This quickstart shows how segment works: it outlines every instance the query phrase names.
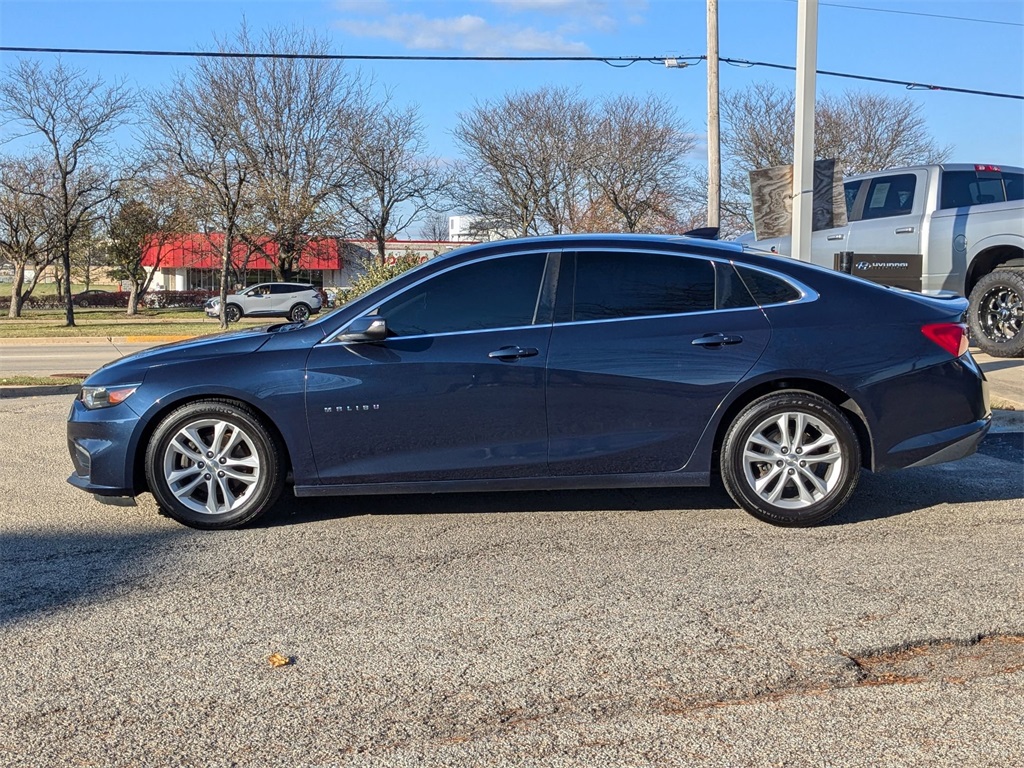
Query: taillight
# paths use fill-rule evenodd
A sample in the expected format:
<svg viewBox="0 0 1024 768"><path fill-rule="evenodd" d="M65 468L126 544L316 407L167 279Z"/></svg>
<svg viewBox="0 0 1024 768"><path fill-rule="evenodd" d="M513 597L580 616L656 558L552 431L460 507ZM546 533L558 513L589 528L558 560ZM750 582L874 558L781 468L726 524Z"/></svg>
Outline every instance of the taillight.
<svg viewBox="0 0 1024 768"><path fill-rule="evenodd" d="M998 166L992 165L976 164L975 169L976 172L1000 172L1001 168Z"/></svg>
<svg viewBox="0 0 1024 768"><path fill-rule="evenodd" d="M934 323L922 326L921 330L924 335L955 357L961 357L969 348L967 329L963 323Z"/></svg>

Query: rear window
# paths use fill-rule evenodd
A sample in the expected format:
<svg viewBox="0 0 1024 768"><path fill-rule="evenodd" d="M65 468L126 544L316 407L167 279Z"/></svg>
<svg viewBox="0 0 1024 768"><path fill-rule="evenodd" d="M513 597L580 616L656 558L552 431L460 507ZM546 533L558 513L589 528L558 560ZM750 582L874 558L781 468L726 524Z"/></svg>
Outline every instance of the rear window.
<svg viewBox="0 0 1024 768"><path fill-rule="evenodd" d="M940 207L944 209L965 207L1011 200L1021 200L1024 174L1016 173L1002 173L998 171L947 171L942 174L940 201Z"/></svg>
<svg viewBox="0 0 1024 768"><path fill-rule="evenodd" d="M791 302L800 299L802 294L792 285L778 277L756 270L736 265L736 269L751 296L761 306Z"/></svg>

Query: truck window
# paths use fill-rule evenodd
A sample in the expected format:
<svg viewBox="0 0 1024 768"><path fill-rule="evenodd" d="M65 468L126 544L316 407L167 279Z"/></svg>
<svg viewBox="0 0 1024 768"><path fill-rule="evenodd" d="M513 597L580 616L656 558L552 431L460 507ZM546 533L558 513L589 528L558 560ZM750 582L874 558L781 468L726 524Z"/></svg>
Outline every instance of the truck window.
<svg viewBox="0 0 1024 768"><path fill-rule="evenodd" d="M875 219L908 214L912 211L916 181L915 174L900 174L898 175L878 177L871 180L862 216L863 219Z"/></svg>
<svg viewBox="0 0 1024 768"><path fill-rule="evenodd" d="M1024 199L1024 174L1016 173L1004 173L1003 177L1005 188L1006 200L1011 201L1020 200Z"/></svg>
<svg viewBox="0 0 1024 768"><path fill-rule="evenodd" d="M862 181L858 180L856 181L848 182L844 184L845 201L848 221L854 221L859 220L859 217L855 217L854 209L856 200Z"/></svg>
<svg viewBox="0 0 1024 768"><path fill-rule="evenodd" d="M966 171L947 171L942 174L940 201L940 207L944 209L964 207L976 205L1022 199L1022 174L1011 173Z"/></svg>

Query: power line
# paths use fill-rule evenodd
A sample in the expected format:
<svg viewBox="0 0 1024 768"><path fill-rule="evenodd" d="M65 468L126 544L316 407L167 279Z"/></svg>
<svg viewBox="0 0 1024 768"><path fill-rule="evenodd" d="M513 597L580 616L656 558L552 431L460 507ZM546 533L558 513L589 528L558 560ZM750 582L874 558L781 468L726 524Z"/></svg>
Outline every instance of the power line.
<svg viewBox="0 0 1024 768"><path fill-rule="evenodd" d="M457 56L435 55L373 55L286 53L267 53L216 51L186 51L107 49L52 48L0 46L0 52L106 55L165 57L220 58L251 59L277 59L377 61L439 61L456 62L465 61L488 62L598 62L620 67L642 62L661 64L665 61L663 57L640 57L636 56L618 57L578 56ZM680 59L699 60L705 57L676 57Z"/></svg>
<svg viewBox="0 0 1024 768"><path fill-rule="evenodd" d="M238 52L201 52L146 50L57 48L0 46L0 52L168 57L331 60L372 61L465 62L597 62L618 67L625 67L640 62L676 67L689 66L689 62L706 61L707 55L666 57L635 56L629 57L573 56L453 56L417 55L299 54ZM835 71L817 70L817 74L861 81L900 85L912 90L941 91L1019 100L1024 100L1024 95L995 92L855 74ZM794 71L796 66L721 57L719 61L742 67L763 67Z"/></svg>
<svg viewBox="0 0 1024 768"><path fill-rule="evenodd" d="M1002 93L955 87L921 83L919 82L877 77L825 70L816 70L817 74L856 80L889 84L903 85L909 90L943 91L1008 99L1024 100L1024 95ZM758 66L791 71L795 71L795 66L778 64L766 62L756 62L740 59L720 58L720 61L742 67L753 67Z"/></svg>
<svg viewBox="0 0 1024 768"><path fill-rule="evenodd" d="M869 7L827 2L820 2L819 5L840 8L866 11L871 12L897 14L951 20L1009 26L1024 27L1024 23L1009 21L957 16L900 10L881 8ZM795 4L799 0L786 0Z"/></svg>

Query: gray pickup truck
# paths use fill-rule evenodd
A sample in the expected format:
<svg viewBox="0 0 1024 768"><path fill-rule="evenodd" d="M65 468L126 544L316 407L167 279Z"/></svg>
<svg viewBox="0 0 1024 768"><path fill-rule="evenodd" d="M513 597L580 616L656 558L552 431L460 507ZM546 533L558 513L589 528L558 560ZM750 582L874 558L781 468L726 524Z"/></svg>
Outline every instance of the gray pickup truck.
<svg viewBox="0 0 1024 768"><path fill-rule="evenodd" d="M1024 181L1024 169L1019 167L960 164L940 164L893 169L850 177L844 183L849 224L812 233L811 262L824 266L844 270L876 282L927 293L951 291L970 299L968 323L974 343L983 351L999 358L1024 356ZM759 241L743 238L749 246L789 255L790 237Z"/></svg>

